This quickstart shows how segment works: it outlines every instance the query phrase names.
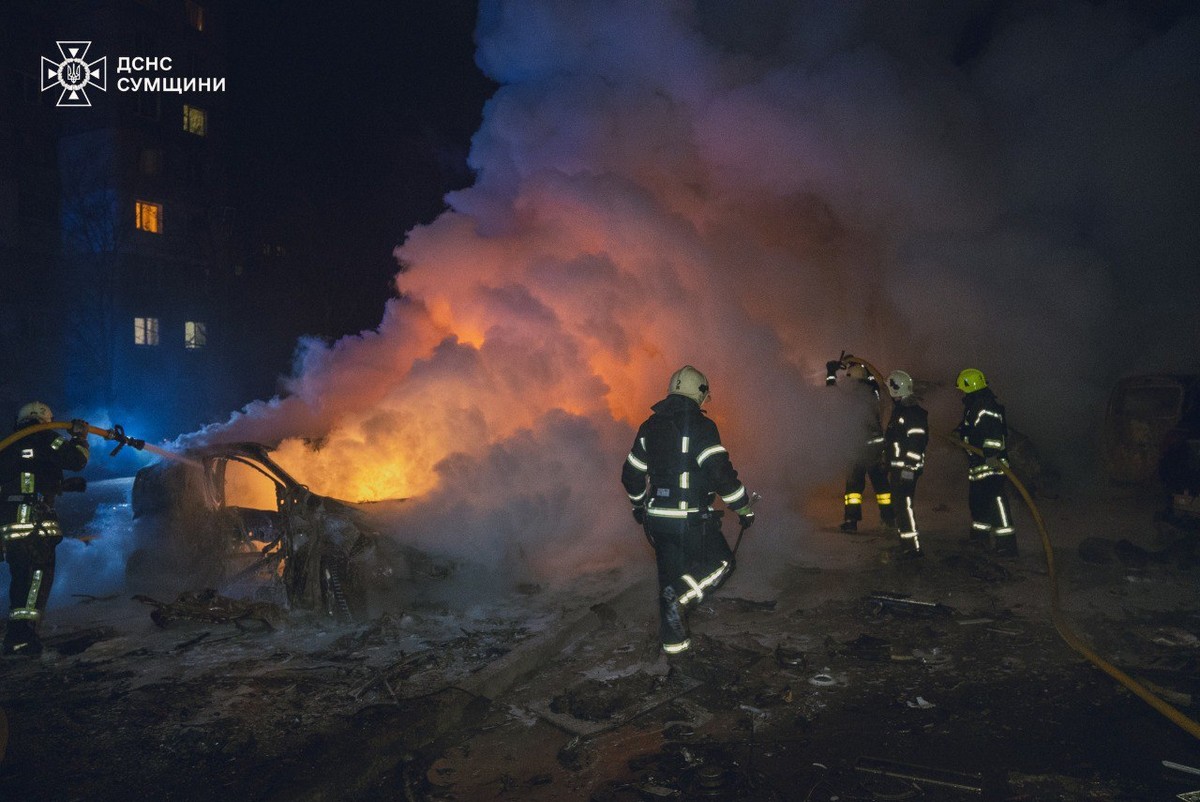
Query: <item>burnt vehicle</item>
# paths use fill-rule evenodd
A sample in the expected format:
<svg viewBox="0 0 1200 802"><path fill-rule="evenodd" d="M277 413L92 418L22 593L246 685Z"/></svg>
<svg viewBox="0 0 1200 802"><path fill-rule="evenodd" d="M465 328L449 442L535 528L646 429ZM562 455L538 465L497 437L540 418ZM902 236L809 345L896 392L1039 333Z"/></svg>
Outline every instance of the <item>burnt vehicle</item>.
<svg viewBox="0 0 1200 802"><path fill-rule="evenodd" d="M1151 484L1157 481L1169 481L1172 485L1182 480L1175 474L1186 449L1186 441L1200 437L1200 374L1163 374L1132 375L1118 381L1110 394L1103 431L1103 455L1105 471L1111 482L1126 484ZM1171 479L1163 475L1166 470Z"/></svg>
<svg viewBox="0 0 1200 802"><path fill-rule="evenodd" d="M434 578L448 575L453 566L381 536L366 506L313 493L274 461L267 446L254 442L217 444L189 450L179 459L164 460L142 468L135 477L131 498L137 544L126 566L126 580L131 589L160 593L209 588L280 602L289 608L314 611L339 621L361 620L367 616L372 586L391 585L404 578L402 571Z"/></svg>

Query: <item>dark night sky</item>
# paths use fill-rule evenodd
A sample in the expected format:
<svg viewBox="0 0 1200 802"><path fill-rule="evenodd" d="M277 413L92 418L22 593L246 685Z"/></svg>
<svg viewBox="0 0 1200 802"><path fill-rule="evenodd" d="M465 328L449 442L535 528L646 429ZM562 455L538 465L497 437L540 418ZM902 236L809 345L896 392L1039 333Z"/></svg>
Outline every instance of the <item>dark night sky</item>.
<svg viewBox="0 0 1200 802"><path fill-rule="evenodd" d="M430 221L443 210L442 194L472 182L465 163L471 135L479 127L482 105L494 89L473 63L476 4L470 0L438 2L300 4L276 2L230 3L229 73L235 203L302 261L303 279L326 309L316 315L327 327L320 334L332 336L376 325L396 267L390 252L413 224Z"/></svg>

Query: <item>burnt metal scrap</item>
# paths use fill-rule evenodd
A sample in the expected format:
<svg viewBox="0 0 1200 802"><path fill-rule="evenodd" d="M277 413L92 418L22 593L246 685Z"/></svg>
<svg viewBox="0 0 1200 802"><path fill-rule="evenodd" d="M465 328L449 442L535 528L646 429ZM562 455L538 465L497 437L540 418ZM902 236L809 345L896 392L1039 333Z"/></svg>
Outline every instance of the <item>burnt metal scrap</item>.
<svg viewBox="0 0 1200 802"><path fill-rule="evenodd" d="M270 458L270 448L254 442L214 444L187 451L187 461L163 461L141 469L134 480L131 508L142 538L126 570L133 586L163 587L172 591L202 587L223 589L250 582L280 585L289 608L315 611L342 622L366 619L371 582L398 579L392 565L403 562L408 577L445 578L455 567L410 547L389 541L382 556L383 539L371 521L370 505L347 502L312 492ZM260 509L235 505L230 500L229 470L232 464L265 478L274 492L273 509Z"/></svg>
<svg viewBox="0 0 1200 802"><path fill-rule="evenodd" d="M953 608L944 604L913 599L907 595L876 592L868 595L865 600L871 605L876 612L888 611L889 612L922 617L951 616L955 612Z"/></svg>
<svg viewBox="0 0 1200 802"><path fill-rule="evenodd" d="M973 794L983 793L982 774L959 772L936 767L916 765L875 757L860 757L855 764L856 771L910 781L918 784L952 789Z"/></svg>
<svg viewBox="0 0 1200 802"><path fill-rule="evenodd" d="M156 608L151 612L151 619L159 626L165 628L181 621L200 621L210 623L232 623L242 628L246 622L257 621L267 628L276 629L282 624L286 617L284 610L274 603L243 601L222 596L210 588L199 592L184 592L173 602L165 603L144 595L135 595L133 599Z"/></svg>

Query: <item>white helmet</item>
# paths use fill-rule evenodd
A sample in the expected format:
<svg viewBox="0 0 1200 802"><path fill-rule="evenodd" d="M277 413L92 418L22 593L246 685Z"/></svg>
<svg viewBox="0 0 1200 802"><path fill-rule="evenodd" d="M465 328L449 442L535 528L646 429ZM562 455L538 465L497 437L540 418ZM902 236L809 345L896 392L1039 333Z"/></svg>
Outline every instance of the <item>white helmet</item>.
<svg viewBox="0 0 1200 802"><path fill-rule="evenodd" d="M700 371L690 365L686 365L671 375L668 390L668 394L678 394L692 399L698 404L702 405L709 396L709 388L707 379Z"/></svg>
<svg viewBox="0 0 1200 802"><path fill-rule="evenodd" d="M38 423L48 423L53 421L53 413L47 405L38 401L33 401L22 406L19 410L17 414L15 423L17 428L21 428Z"/></svg>
<svg viewBox="0 0 1200 802"><path fill-rule="evenodd" d="M913 394L913 381L911 376L907 372L900 370L896 370L889 374L886 382L889 395L894 399L901 399L909 397Z"/></svg>

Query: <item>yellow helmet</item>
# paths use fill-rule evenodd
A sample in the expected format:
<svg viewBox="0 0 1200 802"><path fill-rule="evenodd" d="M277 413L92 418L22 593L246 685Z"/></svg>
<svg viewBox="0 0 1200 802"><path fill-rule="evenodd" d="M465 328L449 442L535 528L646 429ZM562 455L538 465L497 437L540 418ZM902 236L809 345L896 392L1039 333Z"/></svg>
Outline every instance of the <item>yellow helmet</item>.
<svg viewBox="0 0 1200 802"><path fill-rule="evenodd" d="M963 370L959 375L956 382L958 389L965 393L971 393L987 387L987 383L984 375L979 369L969 368Z"/></svg>
<svg viewBox="0 0 1200 802"><path fill-rule="evenodd" d="M698 404L702 405L709 396L709 388L707 379L700 371L690 365L686 365L671 375L668 390L668 394L678 394L693 399Z"/></svg>

